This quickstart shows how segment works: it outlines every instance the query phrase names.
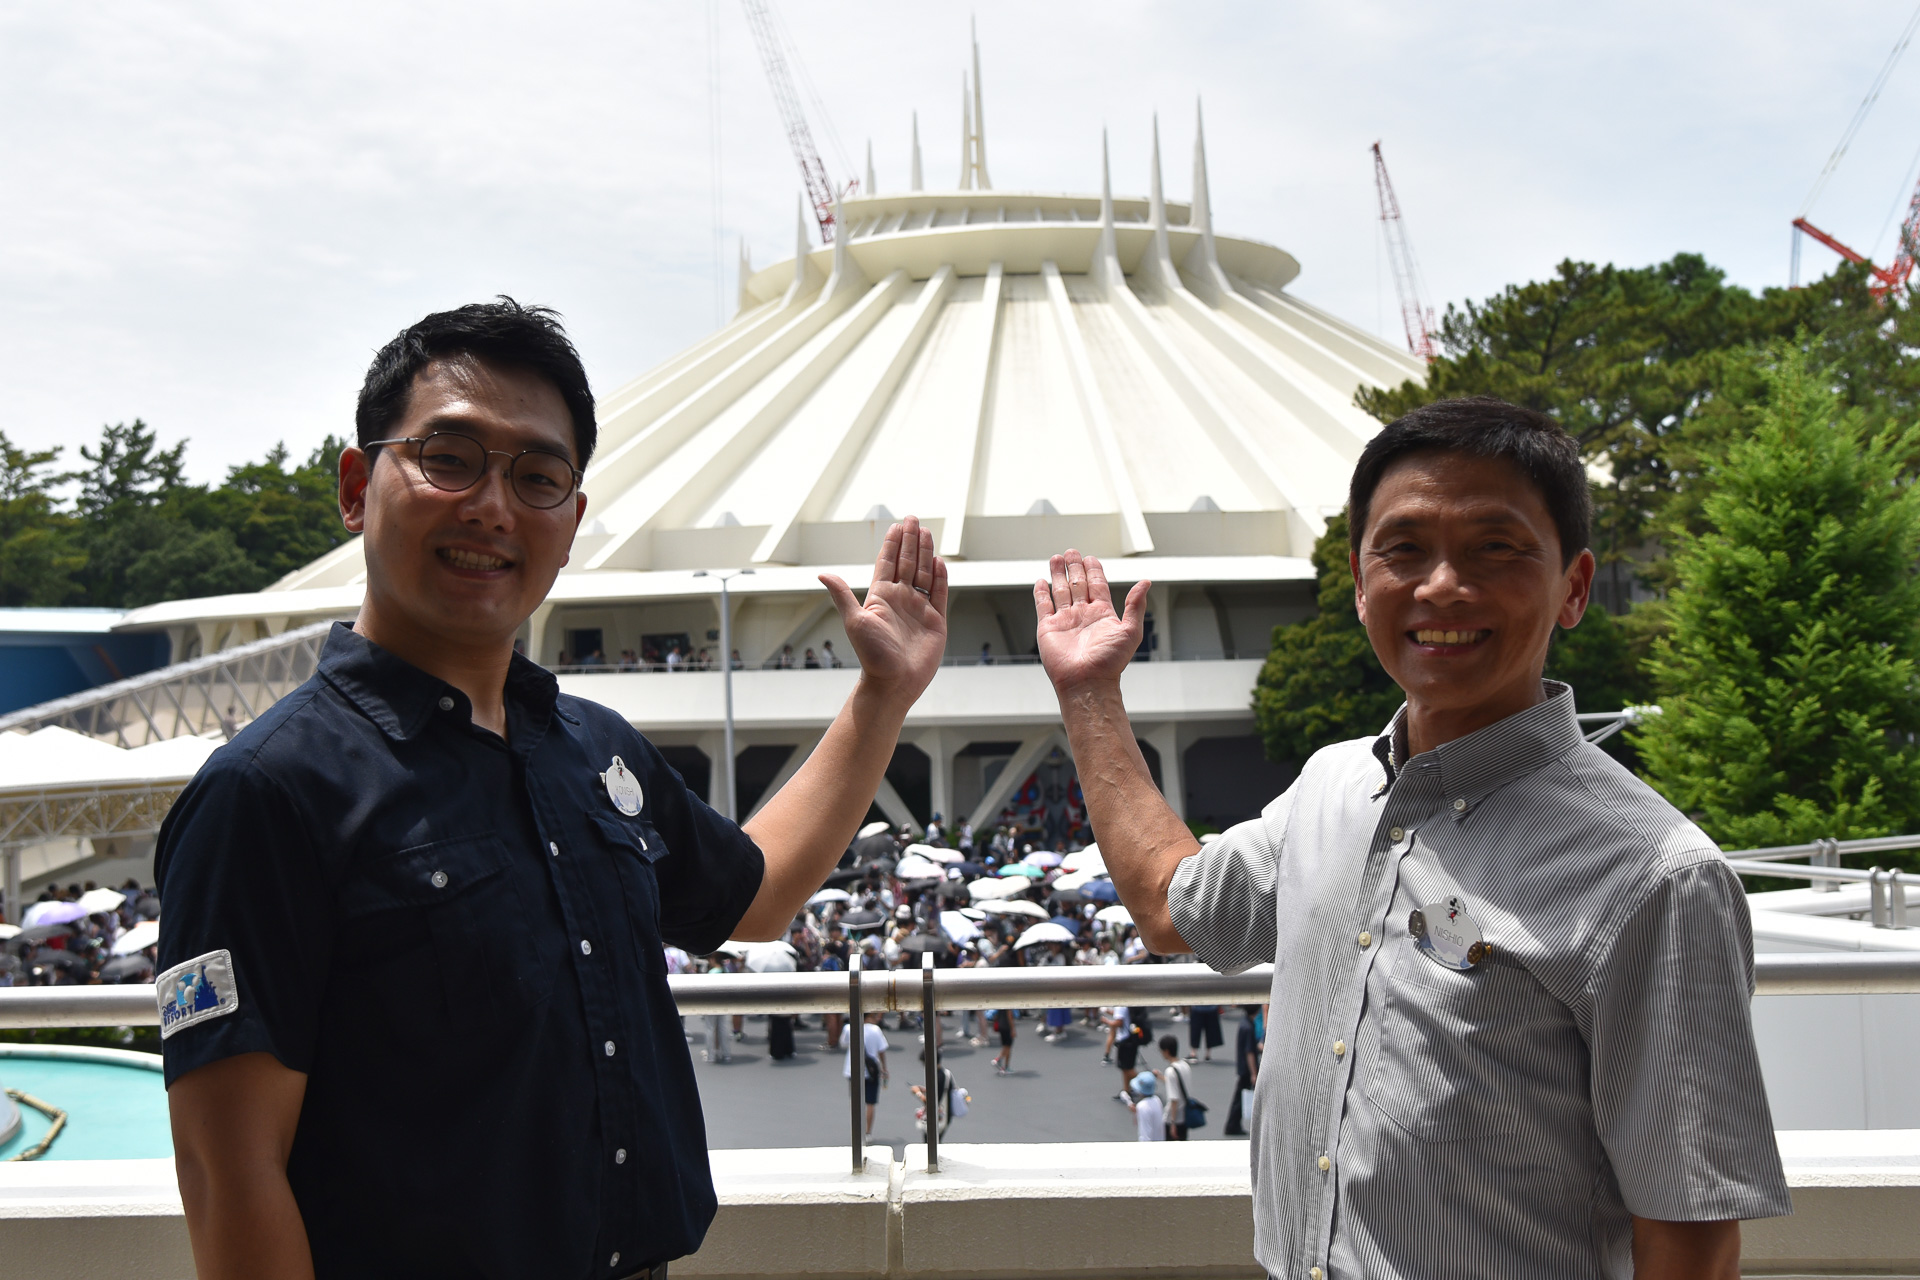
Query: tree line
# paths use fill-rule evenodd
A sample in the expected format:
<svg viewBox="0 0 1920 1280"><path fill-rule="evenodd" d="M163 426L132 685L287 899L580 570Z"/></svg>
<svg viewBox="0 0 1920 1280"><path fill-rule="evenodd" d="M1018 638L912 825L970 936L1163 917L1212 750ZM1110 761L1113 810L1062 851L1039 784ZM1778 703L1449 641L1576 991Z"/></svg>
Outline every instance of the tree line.
<svg viewBox="0 0 1920 1280"><path fill-rule="evenodd" d="M1593 481L1600 600L1576 629L1556 632L1546 674L1572 684L1582 711L1651 704L1661 708L1609 748L1727 848L1920 832L1920 488L1920 318L1906 297L1875 303L1862 268L1846 267L1805 290L1744 291L1693 254L1666 263L1633 269L1564 262L1552 279L1513 286L1482 302L1449 307L1426 382L1362 391L1355 401L1384 422L1436 399L1489 394L1554 415L1581 442ZM1402 698L1373 657L1355 611L1344 518L1315 545L1320 615L1277 631L1255 691L1255 713L1270 757L1298 762L1326 743L1379 732ZM1880 858L1920 870L1920 859L1897 854Z"/></svg>
<svg viewBox="0 0 1920 1280"><path fill-rule="evenodd" d="M185 440L163 449L153 428L138 420L104 426L96 442L79 446L79 468L63 468L64 449L23 450L0 432L0 607L88 606L130 608L164 600L259 590L346 540L335 501L335 461L345 442L330 436L303 462L292 466L285 444L276 444L258 461L232 467L219 485L192 484L184 478Z"/></svg>

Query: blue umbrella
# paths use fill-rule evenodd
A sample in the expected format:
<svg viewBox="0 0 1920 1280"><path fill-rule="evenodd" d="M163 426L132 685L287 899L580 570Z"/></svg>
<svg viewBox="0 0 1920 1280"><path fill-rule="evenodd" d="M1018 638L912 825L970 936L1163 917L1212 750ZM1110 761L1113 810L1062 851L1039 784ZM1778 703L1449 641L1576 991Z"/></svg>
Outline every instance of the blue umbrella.
<svg viewBox="0 0 1920 1280"><path fill-rule="evenodd" d="M1116 888L1110 880L1094 880L1081 887L1077 892L1085 899L1109 903L1119 902L1119 896Z"/></svg>
<svg viewBox="0 0 1920 1280"><path fill-rule="evenodd" d="M1071 916L1053 916L1050 922L1066 928L1078 935L1081 928L1080 922Z"/></svg>

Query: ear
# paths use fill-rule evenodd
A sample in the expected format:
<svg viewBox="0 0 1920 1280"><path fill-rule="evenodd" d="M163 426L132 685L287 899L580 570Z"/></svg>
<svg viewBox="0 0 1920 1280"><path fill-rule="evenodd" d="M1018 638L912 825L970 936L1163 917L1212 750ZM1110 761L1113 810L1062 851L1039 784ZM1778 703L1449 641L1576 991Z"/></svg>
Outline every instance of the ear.
<svg viewBox="0 0 1920 1280"><path fill-rule="evenodd" d="M350 533L364 533L366 527L367 499L372 461L360 447L353 445L342 450L337 462L338 489L337 498L343 524Z"/></svg>
<svg viewBox="0 0 1920 1280"><path fill-rule="evenodd" d="M1366 622L1366 597L1359 559L1356 553L1350 551L1349 556L1350 571L1355 585L1355 599L1358 616L1363 626Z"/></svg>
<svg viewBox="0 0 1920 1280"><path fill-rule="evenodd" d="M1596 571L1596 559L1589 548L1581 552L1567 570L1565 583L1567 592L1557 616L1558 625L1569 629L1578 625L1589 605L1592 586Z"/></svg>

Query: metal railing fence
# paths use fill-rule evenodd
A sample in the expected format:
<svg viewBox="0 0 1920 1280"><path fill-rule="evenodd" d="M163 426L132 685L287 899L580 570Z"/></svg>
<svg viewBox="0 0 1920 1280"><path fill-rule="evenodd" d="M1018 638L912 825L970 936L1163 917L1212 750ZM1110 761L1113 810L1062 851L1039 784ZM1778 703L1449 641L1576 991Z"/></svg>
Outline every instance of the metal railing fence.
<svg viewBox="0 0 1920 1280"><path fill-rule="evenodd" d="M922 968L863 972L856 957L849 972L675 975L668 982L681 1015L845 1013L849 1045L863 1044L862 1015L879 1011L918 1012L924 1027L936 1026L939 1012L997 1008L1033 1009L1138 1004L1151 1006L1265 1003L1273 969L1269 964L1228 976L1200 964L936 970L924 954ZM1766 954L1755 957L1756 996L1920 993L1920 952ZM0 1029L156 1025L160 1020L153 985L0 988ZM925 1037L925 1111L929 1171L938 1170L939 1035ZM854 1172L864 1171L864 1051L850 1055L851 1156Z"/></svg>

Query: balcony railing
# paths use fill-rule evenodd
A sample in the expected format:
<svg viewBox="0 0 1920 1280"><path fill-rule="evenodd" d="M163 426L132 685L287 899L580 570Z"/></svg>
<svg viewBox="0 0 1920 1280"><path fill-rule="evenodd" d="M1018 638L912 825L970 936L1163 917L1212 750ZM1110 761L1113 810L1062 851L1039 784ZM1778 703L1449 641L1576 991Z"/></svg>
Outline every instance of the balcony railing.
<svg viewBox="0 0 1920 1280"><path fill-rule="evenodd" d="M668 981L681 1015L846 1013L850 1035L856 1035L864 1014L881 1011L915 1012L931 1027L939 1012L997 1008L1078 1008L1136 1004L1156 1006L1265 1003L1271 986L1272 966L1260 966L1237 975L1223 975L1201 964L974 969L935 969L926 954L920 969L862 971L856 958L850 972L675 975ZM1920 952L1765 954L1755 957L1756 996L1920 993ZM0 1029L157 1025L159 1018L153 985L0 988ZM851 1156L855 1172L865 1168L862 1107L864 1054L850 1055ZM925 1058L927 1099L938 1096L939 1036L931 1036ZM938 1125L927 1125L927 1168L938 1170Z"/></svg>

